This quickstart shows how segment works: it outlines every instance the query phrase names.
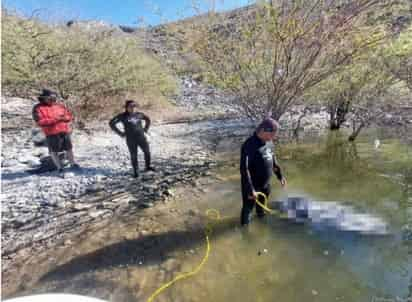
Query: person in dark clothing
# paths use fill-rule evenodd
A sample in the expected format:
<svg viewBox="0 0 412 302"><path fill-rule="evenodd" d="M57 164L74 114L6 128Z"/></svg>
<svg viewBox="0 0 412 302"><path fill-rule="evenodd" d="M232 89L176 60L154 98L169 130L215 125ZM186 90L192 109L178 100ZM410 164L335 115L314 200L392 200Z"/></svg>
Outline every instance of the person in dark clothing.
<svg viewBox="0 0 412 302"><path fill-rule="evenodd" d="M125 104L125 112L122 113L114 117L109 123L112 130L122 137L126 137L126 141L130 154L135 179L139 176L138 165L138 146L143 150L145 160L146 171L156 171L151 165L151 158L149 146L145 134L149 130L150 124L150 118L141 112L135 112L136 103L132 100L127 100ZM124 127L124 131L121 131L117 126L118 123L122 123ZM144 126L143 128L142 121L144 121Z"/></svg>
<svg viewBox="0 0 412 302"><path fill-rule="evenodd" d="M58 155L58 153L65 151L68 159L71 164L71 169L80 169L80 166L74 161L73 149L70 134L71 130L70 125L73 119L71 112L61 103L57 103L57 94L49 89L43 89L41 93L38 97L39 103L34 106L32 114L34 121L40 126L46 137L47 143L52 160L58 171L62 173L63 169L63 166Z"/></svg>
<svg viewBox="0 0 412 302"><path fill-rule="evenodd" d="M261 192L268 196L270 195L271 189L270 181L273 174L275 174L283 187L286 186L286 180L282 173L281 169L277 163L276 158L271 149L266 143L275 139L279 125L275 120L268 118L261 122L254 134L245 141L241 148L240 170L241 178L241 187L243 204L241 212L241 225L247 225L250 221L253 208L256 204L257 217L263 217L265 214L264 209L254 202L257 197L256 192ZM259 199L260 202L264 201Z"/></svg>

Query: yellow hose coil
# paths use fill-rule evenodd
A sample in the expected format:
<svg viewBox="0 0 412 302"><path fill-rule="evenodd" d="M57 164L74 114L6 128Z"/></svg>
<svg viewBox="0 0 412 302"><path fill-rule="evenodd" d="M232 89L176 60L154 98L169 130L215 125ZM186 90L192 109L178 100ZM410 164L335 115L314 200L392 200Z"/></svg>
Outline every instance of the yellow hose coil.
<svg viewBox="0 0 412 302"><path fill-rule="evenodd" d="M192 271L180 274L170 281L164 284L160 287L148 298L147 302L153 302L156 297L163 291L175 283L180 280L186 279L197 274L201 270L203 266L207 261L209 257L211 246L209 236L212 232L212 221L216 221L223 219L222 218L219 211L215 209L209 209L206 211L206 215L211 221L209 221L205 228L206 248L206 252L203 258L197 267ZM261 192L257 192L256 203L260 206L266 211L270 213L276 212L271 209L267 207L268 198L265 194ZM265 202L261 203L258 199L259 196L262 196Z"/></svg>
<svg viewBox="0 0 412 302"><path fill-rule="evenodd" d="M255 202L266 211L269 213L275 213L275 211L267 207L268 200L267 196L264 193L260 192L256 192L256 198ZM262 204L259 200L259 196L262 196L264 201Z"/></svg>

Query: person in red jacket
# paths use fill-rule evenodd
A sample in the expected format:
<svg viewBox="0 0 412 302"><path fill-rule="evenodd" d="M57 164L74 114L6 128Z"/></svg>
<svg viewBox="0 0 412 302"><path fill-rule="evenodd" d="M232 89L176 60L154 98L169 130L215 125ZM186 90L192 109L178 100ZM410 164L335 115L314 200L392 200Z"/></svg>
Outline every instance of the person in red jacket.
<svg viewBox="0 0 412 302"><path fill-rule="evenodd" d="M70 134L71 130L70 127L70 123L73 119L71 112L62 104L56 102L58 96L52 91L44 88L38 97L39 103L33 107L33 118L39 127L40 126L45 135L50 154L53 161L59 172L62 172L63 166L58 156L58 152L66 151L67 156L72 168L77 169L81 167L74 161L73 149Z"/></svg>

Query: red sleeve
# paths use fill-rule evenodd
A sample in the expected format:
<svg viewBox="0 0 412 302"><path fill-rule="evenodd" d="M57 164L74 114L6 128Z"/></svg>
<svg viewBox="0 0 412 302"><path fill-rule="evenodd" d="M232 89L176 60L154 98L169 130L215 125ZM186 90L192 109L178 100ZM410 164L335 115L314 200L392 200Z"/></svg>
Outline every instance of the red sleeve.
<svg viewBox="0 0 412 302"><path fill-rule="evenodd" d="M35 115L35 119L38 125L41 126L51 126L57 123L56 119L52 118L46 118L38 108L36 108L34 113Z"/></svg>
<svg viewBox="0 0 412 302"><path fill-rule="evenodd" d="M73 116L71 112L65 107L63 106L65 110L64 119L65 117L65 122L71 122L73 120Z"/></svg>

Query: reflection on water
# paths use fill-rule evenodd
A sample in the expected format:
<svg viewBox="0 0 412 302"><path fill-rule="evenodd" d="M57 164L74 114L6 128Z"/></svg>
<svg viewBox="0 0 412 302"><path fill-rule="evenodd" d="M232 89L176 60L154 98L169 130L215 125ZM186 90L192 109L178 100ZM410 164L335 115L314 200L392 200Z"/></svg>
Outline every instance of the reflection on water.
<svg viewBox="0 0 412 302"><path fill-rule="evenodd" d="M311 200L326 200L345 201L355 208L383 218L389 223L393 232L384 236L373 236L352 232L344 232L328 227L318 228L308 224L298 224L273 216L266 216L262 221L256 218L248 228L239 228L240 197L237 158L238 154L225 157L218 171L221 181L212 182L207 189L207 194L178 202L179 207L193 208L200 213L209 208L219 209L225 218L216 224L212 237L212 251L208 262L202 271L195 277L177 284L160 295L156 301L237 301L241 302L260 301L315 301L328 302L335 301L362 302L373 301L374 297L387 298L407 298L410 294L410 281L412 277L411 238L405 230L412 217L411 176L412 159L410 149L394 140L382 139L379 150L374 150L373 141L368 136L354 145L331 136L326 139L298 145L284 144L279 146L278 154L289 182L288 191L282 191L276 183L272 200L283 200L291 196L303 196ZM198 264L204 253L205 247L202 225L189 227L182 221L156 233L106 244L110 238L119 238L135 231L132 219L126 222L117 222L93 235L102 240L94 241L95 249L63 263L47 274L34 286L24 293L55 291L84 294L119 302L128 301L144 301L158 286L170 280L181 271L190 271ZM86 243L87 239L77 243L80 250Z"/></svg>

